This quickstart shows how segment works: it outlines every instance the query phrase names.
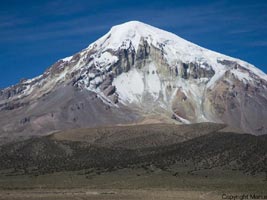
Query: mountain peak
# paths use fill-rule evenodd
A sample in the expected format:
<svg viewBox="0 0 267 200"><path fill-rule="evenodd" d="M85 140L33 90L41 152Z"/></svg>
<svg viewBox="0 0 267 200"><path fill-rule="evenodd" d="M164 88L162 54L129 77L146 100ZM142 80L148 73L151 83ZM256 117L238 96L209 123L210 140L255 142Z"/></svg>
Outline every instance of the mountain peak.
<svg viewBox="0 0 267 200"><path fill-rule="evenodd" d="M228 60L232 62L235 62L243 66L251 71L263 79L267 80L267 75L252 65L244 61L221 54L199 46L180 37L172 33L155 27L144 23L139 21L130 21L112 27L109 32L88 47L89 50L98 46L98 50L103 52L108 50L117 51L120 49L127 49L132 48L136 53L141 43L144 41L149 45L161 50L162 51L163 59L171 66L177 65L177 62L183 62L187 63L198 62L199 64L208 63L213 66L216 75L210 83L210 85L220 77L227 70L224 65L221 64L220 61ZM234 73L242 79L245 77L239 74L241 73Z"/></svg>
<svg viewBox="0 0 267 200"><path fill-rule="evenodd" d="M122 28L126 29L129 28L127 29L131 28L144 27L151 26L147 24L136 20L134 20L132 21L124 22L124 23L113 26L111 29Z"/></svg>
<svg viewBox="0 0 267 200"><path fill-rule="evenodd" d="M33 126L35 131L39 132L49 125L50 131L54 131L53 127L81 127L88 124L88 120L92 124L121 123L149 115L163 116L171 121L170 117L183 123L190 123L207 121L225 123L252 133L259 134L267 133L267 128L264 124L267 116L267 79L265 74L251 64L204 48L185 40L174 34L138 21L130 21L111 28L109 32L86 48L72 56L60 60L49 68L44 74L31 80L24 81L19 84L0 91L0 115L7 110L17 110L21 113L28 113L29 109L35 111L26 116L19 115L22 119L15 120L11 123L6 121L0 122L0 127L4 127L3 132L21 131L20 126L26 126L25 132L29 132ZM8 112L5 118L10 120L12 112ZM58 121L62 122L62 126L58 126ZM15 131L12 127L18 127Z"/></svg>
<svg viewBox="0 0 267 200"><path fill-rule="evenodd" d="M152 35L157 34L168 34L177 37L177 36L171 33L161 29L155 27L145 23L138 21L130 21L128 22L127 22L113 26L110 31L114 33L115 32L122 32L133 31L138 33L142 35L146 35L148 34L155 33Z"/></svg>
<svg viewBox="0 0 267 200"><path fill-rule="evenodd" d="M118 25L112 27L109 32L88 47L90 49L98 45L102 49L111 49L115 51L121 48L128 49L130 44L136 52L137 51L141 41L146 41L147 45L151 45L157 48L163 48L163 46L168 46L169 50L165 52L165 55L171 55L166 59L171 62L176 57L176 52L180 52L184 59L188 58L188 62L190 62L194 58L188 54L196 55L200 55L204 49L197 45L185 40L178 36L174 34L158 28L152 26L138 21L130 21L125 23Z"/></svg>
<svg viewBox="0 0 267 200"><path fill-rule="evenodd" d="M121 47L121 44L130 41L135 49L136 51L137 49L141 39L146 39L148 43L156 45L159 43L166 42L166 40L173 40L171 41L182 39L175 35L166 31L160 29L138 21L130 21L112 27L109 32L93 44L98 44L102 46L107 46L107 48L110 48L115 50ZM92 46L91 44L89 47Z"/></svg>

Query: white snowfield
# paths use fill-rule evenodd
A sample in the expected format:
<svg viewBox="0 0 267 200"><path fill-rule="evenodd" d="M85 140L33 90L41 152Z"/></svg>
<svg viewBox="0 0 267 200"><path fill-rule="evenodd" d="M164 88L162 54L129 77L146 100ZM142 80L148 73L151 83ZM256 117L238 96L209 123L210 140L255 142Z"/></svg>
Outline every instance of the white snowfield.
<svg viewBox="0 0 267 200"><path fill-rule="evenodd" d="M141 98L144 91L145 87L143 80L143 75L139 73L136 69L133 69L126 73L124 73L119 76L114 80L113 85L115 85L120 98L123 102L128 102L130 103L135 102L139 102Z"/></svg>

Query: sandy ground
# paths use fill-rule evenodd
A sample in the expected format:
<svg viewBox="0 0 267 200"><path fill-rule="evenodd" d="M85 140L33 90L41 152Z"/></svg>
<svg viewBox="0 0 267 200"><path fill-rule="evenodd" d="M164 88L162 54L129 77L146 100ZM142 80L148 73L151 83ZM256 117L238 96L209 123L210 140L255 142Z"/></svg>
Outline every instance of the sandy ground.
<svg viewBox="0 0 267 200"><path fill-rule="evenodd" d="M221 194L215 193L216 192L187 191L171 190L173 191L155 190L157 189L149 190L100 190L82 189L62 190L64 189L56 190L12 190L0 191L0 200L62 200L181 200L179 199L188 200L197 200L201 199L208 200L212 200L221 199Z"/></svg>

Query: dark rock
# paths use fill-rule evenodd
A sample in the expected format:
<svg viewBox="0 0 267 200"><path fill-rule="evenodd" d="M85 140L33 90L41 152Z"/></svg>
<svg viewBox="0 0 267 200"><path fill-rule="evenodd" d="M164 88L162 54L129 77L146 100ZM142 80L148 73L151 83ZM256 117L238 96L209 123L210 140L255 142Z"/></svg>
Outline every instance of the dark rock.
<svg viewBox="0 0 267 200"><path fill-rule="evenodd" d="M10 102L8 103L7 103L3 105L1 105L0 110L14 110L25 106L29 105L29 103L25 103L15 102L14 103Z"/></svg>
<svg viewBox="0 0 267 200"><path fill-rule="evenodd" d="M118 97L115 93L112 97L112 99L113 103L117 104L118 102Z"/></svg>
<svg viewBox="0 0 267 200"><path fill-rule="evenodd" d="M183 63L182 67L183 65L182 70L182 78L187 79L188 78L187 74L188 64Z"/></svg>
<svg viewBox="0 0 267 200"><path fill-rule="evenodd" d="M105 90L104 91L105 96L109 96L115 93L116 89L116 87L111 85L112 86L110 86Z"/></svg>
<svg viewBox="0 0 267 200"><path fill-rule="evenodd" d="M217 62L221 64L226 66L233 67L236 65L236 62L227 60L217 60Z"/></svg>
<svg viewBox="0 0 267 200"><path fill-rule="evenodd" d="M114 75L110 74L108 76L101 85L101 87L100 87L102 91L106 89L111 85L112 85L113 77L113 76Z"/></svg>
<svg viewBox="0 0 267 200"><path fill-rule="evenodd" d="M20 124L25 124L30 122L30 117L27 117L23 118L21 121L20 119Z"/></svg>
<svg viewBox="0 0 267 200"><path fill-rule="evenodd" d="M176 77L180 74L179 73L177 66L175 68L175 75Z"/></svg>

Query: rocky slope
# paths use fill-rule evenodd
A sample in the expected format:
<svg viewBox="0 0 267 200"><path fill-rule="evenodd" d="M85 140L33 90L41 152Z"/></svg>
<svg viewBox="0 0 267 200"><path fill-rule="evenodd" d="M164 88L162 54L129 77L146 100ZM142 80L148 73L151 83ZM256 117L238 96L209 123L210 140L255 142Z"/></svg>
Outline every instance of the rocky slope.
<svg viewBox="0 0 267 200"><path fill-rule="evenodd" d="M58 130L74 128L138 122L151 116L162 117L166 120L175 120L181 123L210 122L225 123L241 129L246 132L258 135L267 133L267 125L265 121L267 117L267 75L252 65L240 60L223 55L203 48L187 41L173 34L137 21L133 21L114 27L105 35L80 52L58 61L38 77L28 80L23 80L19 84L0 90L0 129L1 137L8 139L14 137L11 135L46 134Z"/></svg>

